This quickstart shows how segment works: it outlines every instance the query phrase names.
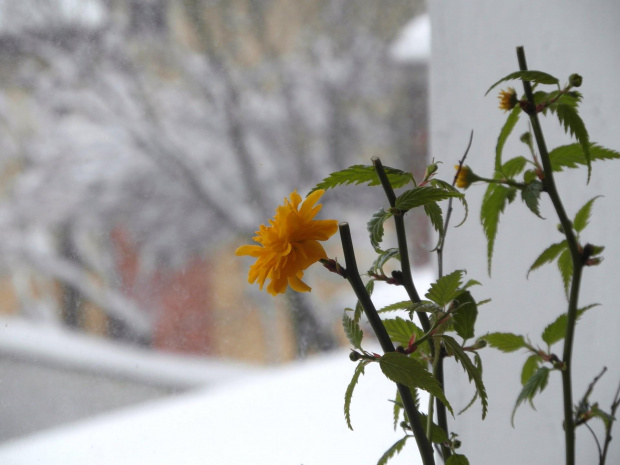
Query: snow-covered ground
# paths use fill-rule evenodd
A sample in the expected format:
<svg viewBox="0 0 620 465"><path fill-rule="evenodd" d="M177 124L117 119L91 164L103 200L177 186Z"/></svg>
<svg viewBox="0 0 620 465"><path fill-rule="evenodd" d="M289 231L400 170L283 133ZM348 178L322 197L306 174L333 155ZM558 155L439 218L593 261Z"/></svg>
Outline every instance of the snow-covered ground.
<svg viewBox="0 0 620 465"><path fill-rule="evenodd" d="M355 465L376 463L386 449L401 437L401 431L394 432L392 426L392 408L388 400L394 398L395 386L383 377L378 366L370 366L355 390L352 407L352 421L355 431L348 430L343 415L344 392L354 369L354 364L348 360L347 350L254 375L195 392L146 404L4 444L0 449L0 462L4 465L28 465L38 463L49 465L119 464L124 465L190 464L247 465L324 464ZM412 440L390 464L416 464L417 452Z"/></svg>

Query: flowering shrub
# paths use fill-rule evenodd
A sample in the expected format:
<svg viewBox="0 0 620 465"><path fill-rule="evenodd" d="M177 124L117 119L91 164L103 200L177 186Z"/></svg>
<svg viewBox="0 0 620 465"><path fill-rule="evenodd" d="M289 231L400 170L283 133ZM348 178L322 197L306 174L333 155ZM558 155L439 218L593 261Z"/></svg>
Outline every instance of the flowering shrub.
<svg viewBox="0 0 620 465"><path fill-rule="evenodd" d="M604 247L582 241L596 196L587 201L572 218L568 218L553 177L565 168L586 167L589 181L593 161L620 158L620 153L592 143L578 110L583 95L574 89L582 84L582 78L574 73L562 88L557 78L544 72L527 70L523 48L517 48L520 70L499 80L489 90L506 81L521 80L525 91L520 97L514 87L501 91L499 108L509 113L498 138L492 177L480 177L464 164L469 147L458 164L452 183L437 179L438 163L429 165L422 179L416 180L410 173L383 166L377 157L369 166L356 165L331 174L316 186L303 203L296 192L278 208L270 226L261 226L254 240L262 245L239 247L237 254L258 257L249 274L249 282L272 280L266 290L274 295L284 292L288 286L300 293L311 289L300 280L305 269L317 261L349 282L359 302L355 309L346 309L343 318L344 331L352 346L351 360L358 363L345 395L345 419L351 429L350 406L355 387L368 364L378 363L384 375L396 384L394 407L395 426L401 424L405 435L378 460L383 465L411 439L415 441L424 465L436 464L433 444L446 465L469 464L457 435L449 426L448 413L455 414L444 392L443 365L445 360L452 359L462 366L475 390L471 405L478 400L482 407L482 420L486 416L488 405L479 350L489 347L505 352L525 351L528 355L521 374L522 388L513 411L546 389L550 376L557 371L562 377L563 421L567 465L575 464L575 428L596 418L605 425L602 443L595 437L599 452L598 465L605 465L615 412L620 405L620 387L607 411L590 399L596 383L605 371L595 378L582 398L576 403L572 393L572 350L576 321L595 305L580 306L579 301L582 274L585 268L601 264ZM532 265L531 272L548 263L557 262L568 300L566 312L547 325L540 334L546 348L541 349L523 335L499 332L476 336L476 321L481 301L474 298L474 290L480 283L471 279L466 281L464 269L443 274L443 247L455 198L467 209L466 196L456 188L466 189L476 182L487 184L480 216L487 242L488 264L490 271L500 216L518 195L533 214L540 217L539 200L548 194L557 215L564 240L546 247ZM364 283L358 270L348 224L329 220L313 220L321 206L314 206L325 190L349 184L363 184L383 187L389 206L378 210L368 223L370 242L378 256L366 274L369 279ZM421 298L412 279L403 217L413 208L423 208L438 236L439 278ZM374 283L377 279L404 287L410 299L376 310L371 297ZM556 117L567 133L577 141L548 151L539 121L539 115ZM503 147L521 116L529 118L529 130L519 138L529 149L530 155L503 160ZM319 242L330 237L339 228L344 258L344 265L327 256ZM364 333L359 325L364 314L383 350L383 356L363 348ZM384 224L394 220L398 247L383 249ZM424 413L415 394L420 389L429 392L430 401ZM400 269L386 276L384 267L388 261L400 261ZM403 310L409 317L382 318L378 315ZM550 348L563 340L562 356L556 355ZM406 189L398 195L394 192L397 187Z"/></svg>

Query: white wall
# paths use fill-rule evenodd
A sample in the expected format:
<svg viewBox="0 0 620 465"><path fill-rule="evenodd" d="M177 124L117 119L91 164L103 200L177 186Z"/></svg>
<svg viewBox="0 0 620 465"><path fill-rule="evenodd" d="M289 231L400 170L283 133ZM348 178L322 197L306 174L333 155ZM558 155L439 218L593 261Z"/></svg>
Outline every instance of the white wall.
<svg viewBox="0 0 620 465"><path fill-rule="evenodd" d="M444 161L445 179L452 176L452 166L463 154L471 128L476 132L468 163L479 174L492 175L495 144L505 116L497 107L496 91L484 98L484 93L494 81L517 69L515 46L525 46L529 68L547 71L565 82L571 73L578 72L584 77L582 113L592 140L620 151L619 111L617 107L619 92L620 58L618 54L620 2L609 0L576 1L568 0L550 0L546 2L470 0L466 2L429 1L432 25L431 92L431 156ZM526 271L539 253L548 245L562 239L555 229L557 220L547 198L542 203L542 213L546 221L535 218L519 201L510 206L500 225L492 279L488 279L486 268L486 245L479 219L479 207L485 187L475 185L467 191L471 215L466 225L449 233L447 249L447 271L467 267L470 277L483 281L485 287L476 289L476 298L492 297L493 302L481 308L479 336L487 331L509 331L530 335L533 342L539 343L541 329L566 309L566 304L557 270L550 266L535 272L526 280ZM585 269L581 305L600 301L602 306L592 310L583 319L577 328L574 390L575 400L582 395L592 378L606 365L610 370L597 386L594 396L607 409L620 378L618 359L620 344L616 334L620 325L617 291L619 285L620 253L618 218L620 161L595 164L591 184L586 186L586 171L560 175L559 186L570 216L587 200L598 194L606 194L595 205L591 228L584 233L584 240L607 246L602 266ZM520 463L564 463L560 375L554 376L546 392L536 400L536 413L526 404L517 411L514 430L510 425L511 411L520 389L520 370L526 354L501 354L489 349L484 352L485 378L490 400L490 414L482 424L478 406L461 416L453 425L463 441L463 450L473 464ZM455 408L466 405L473 390L463 385L455 386L453 379L466 379L461 370L449 365L447 394ZM581 427L578 431L578 463L598 463L595 444L588 431ZM569 142L554 120L543 121L549 148ZM528 155L517 138L526 128L522 120L503 156ZM608 464L620 463L620 428L617 424ZM561 355L562 347L559 343L554 351Z"/></svg>

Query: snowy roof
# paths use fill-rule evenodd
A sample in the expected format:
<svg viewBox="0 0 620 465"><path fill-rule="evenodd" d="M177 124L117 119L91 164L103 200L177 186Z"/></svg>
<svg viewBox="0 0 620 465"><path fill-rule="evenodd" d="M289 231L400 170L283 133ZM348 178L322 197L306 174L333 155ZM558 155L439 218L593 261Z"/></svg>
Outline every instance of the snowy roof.
<svg viewBox="0 0 620 465"><path fill-rule="evenodd" d="M347 351L340 352L281 368L267 370L263 373L236 383L221 384L215 387L143 405L4 444L0 448L0 462L4 465L23 465L37 463L49 465L117 464L128 465L210 464L227 465L268 465L363 464L376 463L386 449L403 436L401 430L393 431L392 407L388 400L394 398L395 390L394 384L386 380L374 364L367 367L354 392L351 413L354 432L347 428L343 413L344 392L354 371L354 364L349 361ZM390 461L391 465L420 463L414 440L409 442L397 457Z"/></svg>
<svg viewBox="0 0 620 465"><path fill-rule="evenodd" d="M431 23L429 13L414 17L401 31L399 35L390 48L390 53L393 59L402 62L414 63L425 62L429 60L431 53Z"/></svg>

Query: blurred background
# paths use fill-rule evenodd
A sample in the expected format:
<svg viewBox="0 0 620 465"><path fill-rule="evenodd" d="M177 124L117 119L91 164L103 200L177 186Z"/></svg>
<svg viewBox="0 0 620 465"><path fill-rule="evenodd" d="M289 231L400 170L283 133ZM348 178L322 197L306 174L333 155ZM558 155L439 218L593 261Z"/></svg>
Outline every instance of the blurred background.
<svg viewBox="0 0 620 465"><path fill-rule="evenodd" d="M273 297L247 284L248 261L233 255L294 188L304 195L331 172L380 156L384 164L423 174L427 159L427 88L430 27L423 0L320 0L293 2L281 0L0 0L0 237L0 358L2 387L0 441L13 440L38 431L197 386L212 385L235 376L343 347L346 341L340 325L343 307L355 305L347 286L318 266L311 273L312 294ZM353 188L325 194L322 217L351 221L362 249L369 249L365 229L367 218L384 203L382 194ZM426 221L412 214L411 242L415 265L427 266L430 240ZM337 238L328 243L331 257L340 255ZM336 387L339 397L347 384Z"/></svg>

